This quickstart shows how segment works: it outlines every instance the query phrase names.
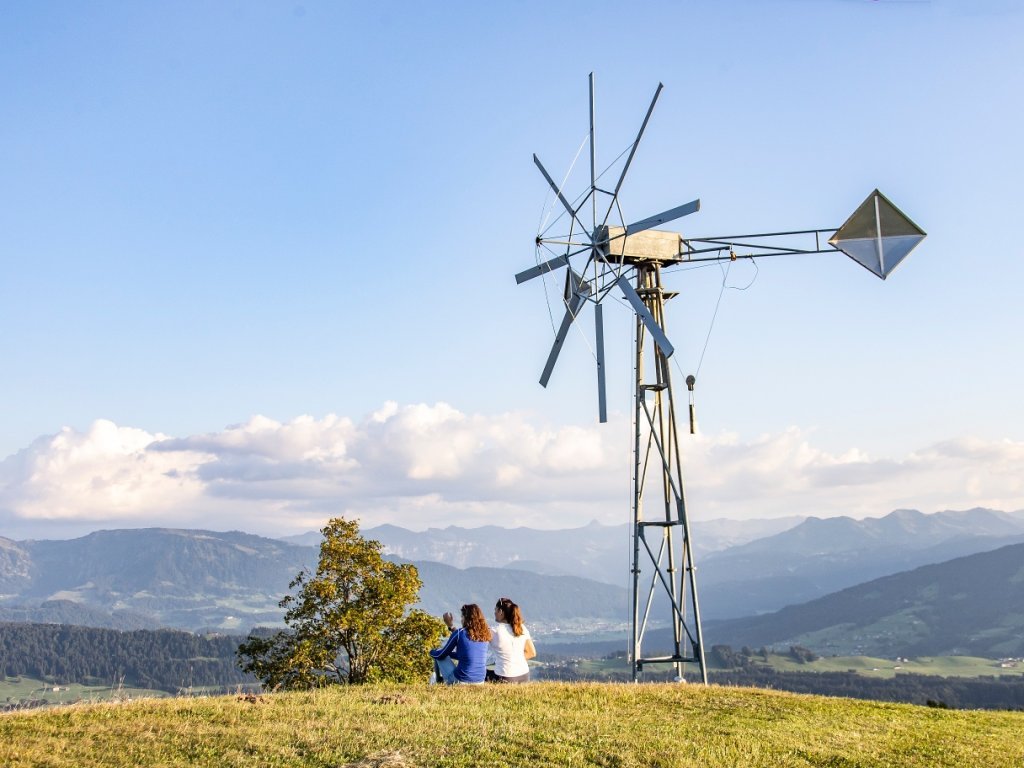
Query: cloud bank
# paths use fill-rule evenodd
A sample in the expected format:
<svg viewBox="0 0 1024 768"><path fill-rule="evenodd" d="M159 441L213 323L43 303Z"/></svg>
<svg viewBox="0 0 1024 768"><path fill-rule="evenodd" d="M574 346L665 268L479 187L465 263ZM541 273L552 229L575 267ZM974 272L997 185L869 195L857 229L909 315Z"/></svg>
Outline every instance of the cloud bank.
<svg viewBox="0 0 1024 768"><path fill-rule="evenodd" d="M334 415L318 419L305 415L284 423L260 416L215 433L174 438L98 419L84 433L65 428L0 461L0 537L59 538L105 527L198 527L279 535L316 529L334 515L358 517L364 526L390 523L416 529L449 525L562 528L591 522L618 523L628 521L631 490L628 422L583 427L537 424L524 414L465 414L445 404L401 406L390 402L361 421ZM689 510L694 519L725 517L743 519L796 515L874 517L900 507L930 511L981 506L1009 510L1024 509L1024 442L958 439L927 446L900 457L872 457L852 449L838 456L815 447L812 433L794 428L745 442L730 434L687 437L683 446Z"/></svg>

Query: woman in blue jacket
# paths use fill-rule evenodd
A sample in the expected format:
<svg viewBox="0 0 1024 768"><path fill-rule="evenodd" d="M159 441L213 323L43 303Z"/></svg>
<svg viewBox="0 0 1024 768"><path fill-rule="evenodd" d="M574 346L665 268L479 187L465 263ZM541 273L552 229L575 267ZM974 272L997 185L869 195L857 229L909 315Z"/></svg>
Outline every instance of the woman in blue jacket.
<svg viewBox="0 0 1024 768"><path fill-rule="evenodd" d="M451 634L442 646L429 652L434 661L437 672L446 684L480 684L484 682L486 671L486 655L492 634L482 611L477 604L466 604L460 608L462 626L456 630L451 612L444 613L443 618Z"/></svg>

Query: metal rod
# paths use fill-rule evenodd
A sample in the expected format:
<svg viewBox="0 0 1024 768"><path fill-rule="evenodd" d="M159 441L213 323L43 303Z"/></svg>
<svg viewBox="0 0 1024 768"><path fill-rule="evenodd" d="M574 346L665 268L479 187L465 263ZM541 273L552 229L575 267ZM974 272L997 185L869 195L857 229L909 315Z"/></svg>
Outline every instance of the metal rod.
<svg viewBox="0 0 1024 768"><path fill-rule="evenodd" d="M598 302L594 306L595 314L595 340L598 386L598 399L599 423L607 423L606 377L605 366L603 308L602 303Z"/></svg>
<svg viewBox="0 0 1024 768"><path fill-rule="evenodd" d="M703 242L718 245L724 248L729 248L731 254L740 248L757 249L781 253L802 253L813 252L809 249L801 248L797 248L793 246L777 246L741 241L718 241L708 240Z"/></svg>
<svg viewBox="0 0 1024 768"><path fill-rule="evenodd" d="M708 684L707 668L705 658L703 638L699 607L698 592L696 581L696 567L693 563L690 540L688 523L684 523L684 544L686 561L690 563L689 570L689 577L693 607L694 626L698 661L703 684Z"/></svg>
<svg viewBox="0 0 1024 768"><path fill-rule="evenodd" d="M654 109L660 94L663 89L663 84L659 83L644 119L636 137L633 143L628 157L624 164L619 178L612 195L612 201L602 223L607 224L610 215L617 202L617 197L641 139Z"/></svg>
<svg viewBox="0 0 1024 768"><path fill-rule="evenodd" d="M591 250L592 246L590 242L577 241L573 240L549 239L541 238L537 240L537 244L546 246L551 245L559 245L563 246L576 247L577 250L564 255L567 257L578 255L587 251Z"/></svg>
<svg viewBox="0 0 1024 768"><path fill-rule="evenodd" d="M665 577L660 566L666 546L666 540L671 547L671 538L668 534L668 528L663 529L662 543L657 560L650 548L645 536L641 537L645 548L652 563L655 563L655 572L652 578L652 585L648 601L648 613L650 609L650 604L653 599L654 589L653 585L656 581L660 580L663 587L667 592L672 593L670 582ZM685 617L674 599L671 603L673 614L677 620L682 621ZM644 626L646 626L647 615L645 614ZM679 632L679 627L675 625L674 630Z"/></svg>
<svg viewBox="0 0 1024 768"><path fill-rule="evenodd" d="M586 230L586 228L578 218L577 213L577 209L574 209L563 195L561 190L548 173L535 153L533 157L535 164L542 174L547 182L572 219L578 223L581 229Z"/></svg>
<svg viewBox="0 0 1024 768"><path fill-rule="evenodd" d="M640 571L639 562L641 530L639 524L642 518L642 491L643 485L641 469L641 440L640 427L643 372L643 348L644 332L642 322L638 314L635 318L635 371L634 410L633 420L634 428L634 471L632 542L633 546L631 605L631 645L629 651L631 658L631 676L634 683L638 680L638 660L641 643L639 620L639 581Z"/></svg>
<svg viewBox="0 0 1024 768"><path fill-rule="evenodd" d="M596 229L597 211L596 195L593 193L596 186L595 165L595 100L594 75L592 71L589 75L589 110L590 122L589 129L590 145L589 149L590 161L590 182L592 210L592 218L591 233Z"/></svg>
<svg viewBox="0 0 1024 768"><path fill-rule="evenodd" d="M674 481L671 475L670 463L665 456L665 451L659 438L655 435L654 422L654 417L647 408L646 401L643 406L651 431L651 438L654 442L662 459L662 467L664 476L666 477L672 492L674 498L678 498L680 494L679 490L675 487Z"/></svg>
<svg viewBox="0 0 1024 768"><path fill-rule="evenodd" d="M762 258L774 256L791 255L811 255L819 253L835 253L840 251L835 248L829 248L813 251L806 251L797 249L761 254L733 254L719 257L689 258L681 260L678 264L723 261L729 261L741 259L747 259ZM691 250L690 253L705 253L725 250L727 246L723 247Z"/></svg>
<svg viewBox="0 0 1024 768"><path fill-rule="evenodd" d="M676 476L680 480L680 489L676 489L671 471L664 472L663 493L665 505L664 511L666 522L671 521L673 506L678 507L680 498L682 473L679 465L679 453L676 437L674 399L672 395L670 367L664 357L659 357L659 384L663 384L665 389L659 391L659 402L661 435L666 435L667 456L663 450L663 457L670 467L675 456L677 467ZM684 571L680 571L677 578L676 569L677 556L675 551L673 530L666 528L665 533L668 541L669 557L668 579L670 596L674 611L679 614L673 624L673 636L675 655L681 656L682 636L685 625L685 600L678 600L684 588ZM655 264L651 272L655 294L653 300L660 325L665 326L664 310L665 306L664 294L661 290L661 274L659 265ZM681 663L675 663L677 676L682 681L684 669ZM665 403L667 399L668 420L666 424ZM668 394L668 398L661 397L663 392Z"/></svg>
<svg viewBox="0 0 1024 768"><path fill-rule="evenodd" d="M641 539L649 559L653 563L654 568L648 593L639 635L639 641L641 644L645 634L655 593L655 588L658 576L661 570L661 564L665 550L665 538L663 534L662 541L657 558L656 558L651 550L643 528L641 528Z"/></svg>
<svg viewBox="0 0 1024 768"><path fill-rule="evenodd" d="M830 232L835 232L840 228L836 227L834 228L825 228L779 232L738 235L732 235L697 238L688 238L688 240L696 241L719 240L736 240L746 238L754 238L771 237Z"/></svg>

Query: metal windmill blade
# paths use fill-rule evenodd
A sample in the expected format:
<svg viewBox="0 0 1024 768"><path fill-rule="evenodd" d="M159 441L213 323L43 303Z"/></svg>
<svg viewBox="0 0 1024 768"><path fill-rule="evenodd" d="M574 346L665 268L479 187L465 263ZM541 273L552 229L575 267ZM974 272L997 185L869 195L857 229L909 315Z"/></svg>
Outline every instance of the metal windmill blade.
<svg viewBox="0 0 1024 768"><path fill-rule="evenodd" d="M546 387L569 331L588 302L595 307L595 354L597 369L599 420L607 421L604 355L603 301L613 291L621 293L646 328L665 357L673 355L674 347L632 284L632 272L637 263L634 251L639 250L641 258L653 258L647 247L658 238L641 241L637 236L661 225L699 210L699 199L623 226L609 226L610 218L617 212L621 213L619 194L664 85L659 83L613 189L609 191L599 187L596 160L594 93L594 76L589 75L589 187L574 203L570 201L535 153L534 163L549 186L569 223L569 234L549 238L544 232L536 238L538 253L556 254L515 275L517 285L565 268L569 270L564 298L566 310L542 373L540 383ZM602 213L599 219L599 197L607 197L607 206L601 205ZM670 256L678 257L678 235Z"/></svg>

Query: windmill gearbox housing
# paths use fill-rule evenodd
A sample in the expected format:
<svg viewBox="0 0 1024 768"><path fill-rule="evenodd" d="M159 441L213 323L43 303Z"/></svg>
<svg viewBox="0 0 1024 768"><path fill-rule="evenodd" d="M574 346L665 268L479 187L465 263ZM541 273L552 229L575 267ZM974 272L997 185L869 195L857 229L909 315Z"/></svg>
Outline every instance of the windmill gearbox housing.
<svg viewBox="0 0 1024 768"><path fill-rule="evenodd" d="M598 240L605 244L602 250L607 261L634 264L648 263L673 264L686 260L683 237L677 233L650 229L626 236L626 228L617 226L609 226L600 231Z"/></svg>

